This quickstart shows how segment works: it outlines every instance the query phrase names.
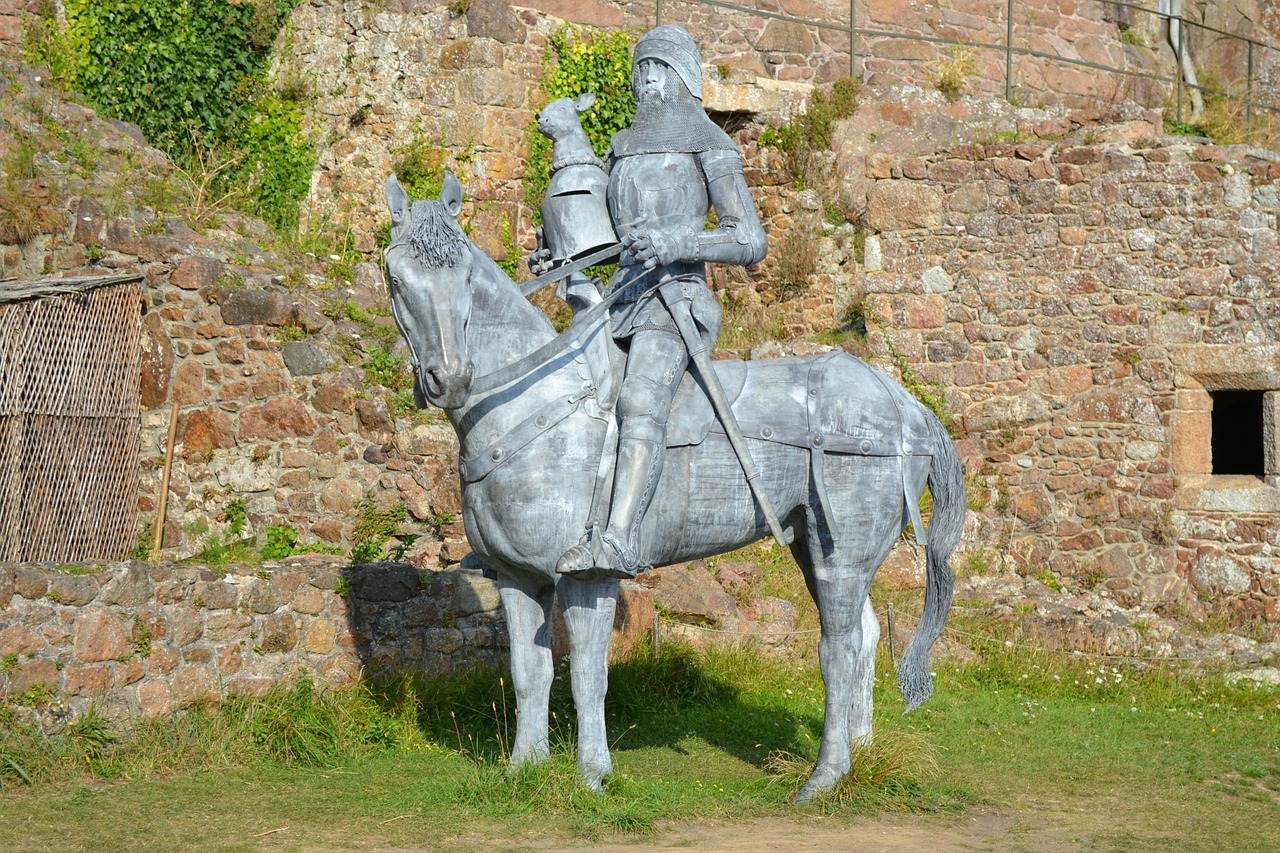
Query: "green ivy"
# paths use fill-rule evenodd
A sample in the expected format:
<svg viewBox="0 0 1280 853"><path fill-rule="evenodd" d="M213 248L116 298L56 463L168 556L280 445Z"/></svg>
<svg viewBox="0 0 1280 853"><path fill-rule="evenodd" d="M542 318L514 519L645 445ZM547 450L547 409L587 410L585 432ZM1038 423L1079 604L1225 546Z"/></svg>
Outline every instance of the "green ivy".
<svg viewBox="0 0 1280 853"><path fill-rule="evenodd" d="M634 116L635 104L631 86L631 61L634 37L624 32L603 32L567 25L551 33L551 49L544 56L544 69L541 89L544 105L562 97L574 97L591 91L597 96L594 105L580 116L582 126L597 155L604 156L613 134L629 126ZM537 130L536 121L531 121L528 131L529 155L524 178L525 198L534 212L536 224L541 224L537 212L546 192L552 143Z"/></svg>
<svg viewBox="0 0 1280 853"><path fill-rule="evenodd" d="M297 229L301 202L309 192L311 175L317 160L312 139L302 129L303 112L301 103L269 94L259 101L251 115L233 126L232 145L242 158L233 177L245 190L249 209L281 233L291 233Z"/></svg>
<svg viewBox="0 0 1280 853"><path fill-rule="evenodd" d="M220 138L228 124L249 117L254 100L241 98L243 78L262 78L272 40L296 0L256 0L250 3L227 0L125 0L119 3L96 0L66 0L64 37L73 57L64 62L68 86L84 93L97 106L117 118L137 123L151 142L173 152L185 148L192 132L207 138Z"/></svg>
<svg viewBox="0 0 1280 853"><path fill-rule="evenodd" d="M237 164L222 177L215 195L233 187L241 190L246 211L258 215L283 234L297 230L300 203L307 193L316 160L313 139L302 130L304 87L293 84L278 92L265 84L271 46L297 0L65 0L65 25L58 24L52 3L46 0L24 34L27 58L49 65L58 84L81 93L104 114L137 124L148 140L185 166L214 149Z"/></svg>

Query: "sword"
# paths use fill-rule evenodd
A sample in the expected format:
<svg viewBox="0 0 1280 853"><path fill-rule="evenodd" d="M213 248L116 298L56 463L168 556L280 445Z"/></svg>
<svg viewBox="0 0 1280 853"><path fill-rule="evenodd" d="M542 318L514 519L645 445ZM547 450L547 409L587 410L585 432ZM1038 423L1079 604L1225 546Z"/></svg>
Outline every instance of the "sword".
<svg viewBox="0 0 1280 853"><path fill-rule="evenodd" d="M789 541L761 483L757 469L745 446L745 441L725 393L711 364L707 347L694 324L689 304L684 298L677 299L669 297L667 287L659 284L659 294L670 313L685 344L692 364L702 381L717 417L721 422L742 468L751 491L762 511L778 545L787 546Z"/></svg>

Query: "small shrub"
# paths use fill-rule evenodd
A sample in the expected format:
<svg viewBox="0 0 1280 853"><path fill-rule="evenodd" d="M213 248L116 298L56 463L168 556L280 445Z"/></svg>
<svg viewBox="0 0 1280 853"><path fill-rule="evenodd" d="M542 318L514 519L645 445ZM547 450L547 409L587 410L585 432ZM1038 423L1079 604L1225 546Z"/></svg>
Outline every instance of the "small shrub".
<svg viewBox="0 0 1280 853"><path fill-rule="evenodd" d="M816 272L818 264L818 251L821 238L810 227L797 223L783 238L776 257L777 292L779 297L784 300L802 295L808 290L810 277Z"/></svg>
<svg viewBox="0 0 1280 853"><path fill-rule="evenodd" d="M365 372L366 384L379 385L395 391L407 388L411 385L412 378L404 355L395 354L380 346L374 345L369 347L364 360L361 365Z"/></svg>
<svg viewBox="0 0 1280 853"><path fill-rule="evenodd" d="M949 98L956 98L967 92L978 73L977 48L960 45L952 45L930 70L929 82L945 96Z"/></svg>
<svg viewBox="0 0 1280 853"><path fill-rule="evenodd" d="M295 553L298 535L297 531L287 525L272 525L265 530L265 542L261 550L262 558L271 560L281 559Z"/></svg>
<svg viewBox="0 0 1280 853"><path fill-rule="evenodd" d="M234 537L243 533L247 524L247 501L243 498L237 498L230 501L225 508L224 513L229 524L228 533Z"/></svg>

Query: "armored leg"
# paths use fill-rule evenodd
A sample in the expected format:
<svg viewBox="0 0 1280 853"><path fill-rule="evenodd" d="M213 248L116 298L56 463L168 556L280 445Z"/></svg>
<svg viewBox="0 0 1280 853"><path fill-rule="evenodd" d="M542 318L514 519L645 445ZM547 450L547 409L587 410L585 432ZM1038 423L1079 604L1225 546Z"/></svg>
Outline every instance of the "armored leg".
<svg viewBox="0 0 1280 853"><path fill-rule="evenodd" d="M681 339L668 329L647 329L636 333L632 340L619 406L621 421L612 503L607 529L565 553L557 563L557 572L570 574L590 571L616 577L634 577L640 565L643 554L639 538L640 526L661 474L665 453L665 431L675 387L686 368L688 356Z"/></svg>

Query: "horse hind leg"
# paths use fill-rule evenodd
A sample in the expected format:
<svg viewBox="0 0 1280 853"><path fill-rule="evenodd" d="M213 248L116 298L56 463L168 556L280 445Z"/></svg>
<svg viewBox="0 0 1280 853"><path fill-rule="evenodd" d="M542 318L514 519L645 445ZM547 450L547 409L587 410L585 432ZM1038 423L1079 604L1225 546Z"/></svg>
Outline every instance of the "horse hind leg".
<svg viewBox="0 0 1280 853"><path fill-rule="evenodd" d="M510 663L517 710L516 734L511 751L509 772L515 772L523 765L542 761L549 756L549 695L553 677L550 610L554 596L554 586L540 579L513 578L502 572L499 579L499 589L510 637Z"/></svg>
<svg viewBox="0 0 1280 853"><path fill-rule="evenodd" d="M856 656L854 683L854 701L850 711L850 727L853 746L870 746L872 742L873 704L873 690L877 648L880 637L880 625L869 597L863 602L862 615L861 647Z"/></svg>
<svg viewBox="0 0 1280 853"><path fill-rule="evenodd" d="M844 478L830 477L827 482L847 482L858 487L845 490L847 519L838 532L816 520L810 522L806 535L807 545L801 564L819 612L822 633L819 645L819 660L825 687L823 733L815 770L796 798L801 803L832 790L849 771L853 745L871 734L875 646L879 638L879 627L869 601L870 584L875 572L889 552L900 530L901 498L895 507L891 501L877 500L874 480L863 482L846 470Z"/></svg>
<svg viewBox="0 0 1280 853"><path fill-rule="evenodd" d="M855 705L861 699L860 681L865 679L866 667L860 665L863 642L862 614L867 596L867 583L857 576L825 577L818 570L814 583L821 624L821 637L819 643L819 661L825 687L825 698L822 736L814 771L797 796L797 802L805 802L834 788L850 769Z"/></svg>
<svg viewBox="0 0 1280 853"><path fill-rule="evenodd" d="M608 649L615 617L618 580L611 578L588 580L562 577L558 586L571 652L570 659L571 681L578 723L577 765L583 784L594 793L602 792L603 780L613 772L603 713L608 674Z"/></svg>

